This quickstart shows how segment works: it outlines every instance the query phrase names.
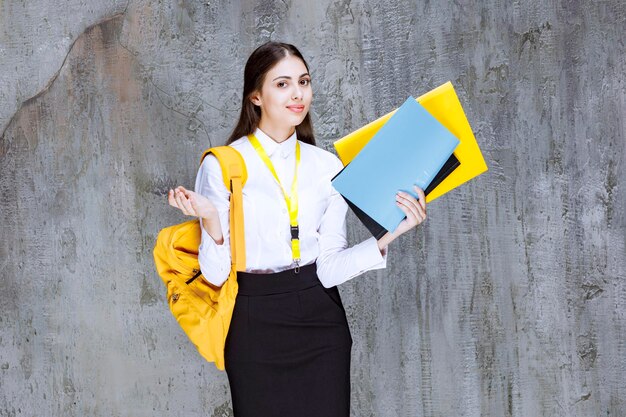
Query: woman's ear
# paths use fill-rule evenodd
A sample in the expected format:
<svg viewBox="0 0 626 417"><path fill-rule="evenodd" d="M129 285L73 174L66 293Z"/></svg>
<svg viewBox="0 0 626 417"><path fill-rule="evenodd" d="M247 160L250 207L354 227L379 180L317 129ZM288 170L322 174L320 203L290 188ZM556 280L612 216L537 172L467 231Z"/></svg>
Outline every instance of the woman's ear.
<svg viewBox="0 0 626 417"><path fill-rule="evenodd" d="M256 92L253 92L249 97L250 101L255 105L260 107L261 105L260 95Z"/></svg>

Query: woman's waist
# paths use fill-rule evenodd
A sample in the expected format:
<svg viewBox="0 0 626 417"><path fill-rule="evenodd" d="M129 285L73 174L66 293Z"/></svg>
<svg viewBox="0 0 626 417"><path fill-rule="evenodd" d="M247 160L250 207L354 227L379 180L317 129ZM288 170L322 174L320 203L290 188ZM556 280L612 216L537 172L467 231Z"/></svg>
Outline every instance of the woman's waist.
<svg viewBox="0 0 626 417"><path fill-rule="evenodd" d="M277 246L272 248L249 244L246 241L246 267L245 272L252 274L270 274L284 271L295 268L296 264L293 258L293 253L290 246L286 245ZM315 262L319 255L319 246L309 244L305 246L301 240L300 249L300 267Z"/></svg>
<svg viewBox="0 0 626 417"><path fill-rule="evenodd" d="M237 271L238 294L243 295L266 295L297 291L321 284L317 275L317 265L315 261L310 264L301 265L297 268L284 269L277 272L262 273L246 272Z"/></svg>

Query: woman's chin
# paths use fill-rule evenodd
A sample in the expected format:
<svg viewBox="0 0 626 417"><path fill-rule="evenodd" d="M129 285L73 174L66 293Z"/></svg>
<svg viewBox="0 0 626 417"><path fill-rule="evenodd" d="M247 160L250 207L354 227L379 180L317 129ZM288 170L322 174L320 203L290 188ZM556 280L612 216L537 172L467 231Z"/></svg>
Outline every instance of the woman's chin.
<svg viewBox="0 0 626 417"><path fill-rule="evenodd" d="M304 112L300 114L290 114L288 119L294 122L294 125L298 125L302 123L303 122L305 118L307 113L305 112Z"/></svg>

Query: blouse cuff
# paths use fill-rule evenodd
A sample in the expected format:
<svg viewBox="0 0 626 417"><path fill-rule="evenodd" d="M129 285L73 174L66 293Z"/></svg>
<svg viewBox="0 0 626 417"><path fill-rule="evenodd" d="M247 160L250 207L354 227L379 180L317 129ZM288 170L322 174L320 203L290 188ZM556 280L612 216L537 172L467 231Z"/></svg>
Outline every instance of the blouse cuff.
<svg viewBox="0 0 626 417"><path fill-rule="evenodd" d="M388 246L385 246L382 251L379 248L377 239L373 236L363 242L364 250L363 259L371 259L371 265L365 270L372 270L386 268L387 264Z"/></svg>
<svg viewBox="0 0 626 417"><path fill-rule="evenodd" d="M220 286L227 279L230 272L230 248L225 239L222 245L218 245L215 241L204 229L201 221L201 242L198 251L198 259L203 277L212 284Z"/></svg>

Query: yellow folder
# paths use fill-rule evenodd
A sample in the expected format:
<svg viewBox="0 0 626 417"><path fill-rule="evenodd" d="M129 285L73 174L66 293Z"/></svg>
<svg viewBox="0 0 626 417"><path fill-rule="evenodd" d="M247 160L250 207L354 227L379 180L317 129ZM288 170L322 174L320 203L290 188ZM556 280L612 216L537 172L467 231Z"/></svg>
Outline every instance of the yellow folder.
<svg viewBox="0 0 626 417"><path fill-rule="evenodd" d="M427 111L459 139L460 143L453 152L461 164L435 188L426 196L426 203L431 201L486 171L488 168L480 150L464 112L452 85L449 81L416 99ZM335 148L339 157L345 166L352 160L394 113L397 109L334 142Z"/></svg>

